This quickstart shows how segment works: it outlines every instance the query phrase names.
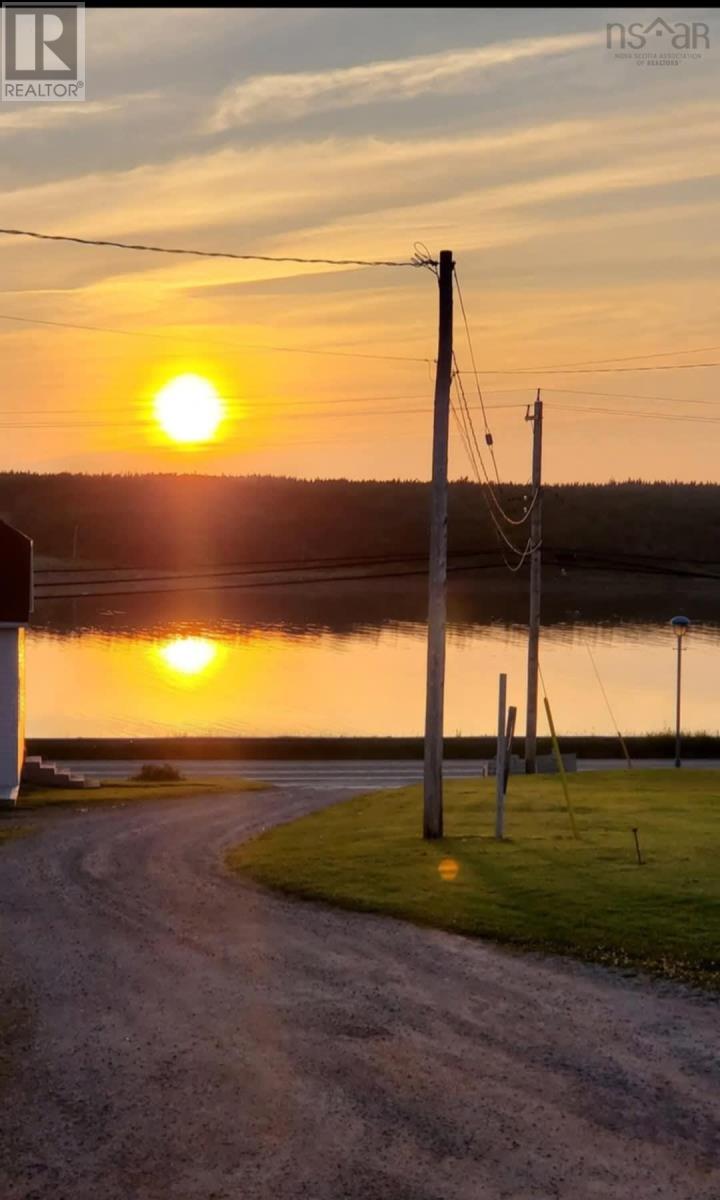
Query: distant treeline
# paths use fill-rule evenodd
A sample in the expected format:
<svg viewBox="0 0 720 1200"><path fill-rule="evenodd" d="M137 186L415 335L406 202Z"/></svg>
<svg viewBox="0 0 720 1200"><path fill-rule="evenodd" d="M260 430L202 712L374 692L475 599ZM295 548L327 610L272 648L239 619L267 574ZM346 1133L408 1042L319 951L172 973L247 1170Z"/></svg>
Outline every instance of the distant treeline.
<svg viewBox="0 0 720 1200"><path fill-rule="evenodd" d="M78 561L101 564L176 567L264 560L291 561L321 558L426 553L430 485L420 482L323 480L311 481L265 476L232 477L153 475L106 475L5 473L0 475L0 515L34 538L37 553L68 561L76 548ZM630 482L549 486L544 491L544 544L549 547L611 555L619 552L661 556L673 560L711 562L720 560L720 485ZM449 533L451 551L497 550L498 544L479 485L463 481L450 486ZM507 485L497 492L502 504L517 517L529 498L527 486ZM518 544L524 540L526 526L511 533Z"/></svg>

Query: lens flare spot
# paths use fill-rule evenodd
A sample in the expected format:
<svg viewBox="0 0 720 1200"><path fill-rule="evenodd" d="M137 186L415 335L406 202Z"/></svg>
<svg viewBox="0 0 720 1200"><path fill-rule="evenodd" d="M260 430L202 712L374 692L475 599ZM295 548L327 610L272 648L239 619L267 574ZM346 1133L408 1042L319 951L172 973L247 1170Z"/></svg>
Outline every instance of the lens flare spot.
<svg viewBox="0 0 720 1200"><path fill-rule="evenodd" d="M438 872L442 880L446 882L453 882L457 877L459 873L459 865L457 861L450 857L446 857L440 861L438 868Z"/></svg>

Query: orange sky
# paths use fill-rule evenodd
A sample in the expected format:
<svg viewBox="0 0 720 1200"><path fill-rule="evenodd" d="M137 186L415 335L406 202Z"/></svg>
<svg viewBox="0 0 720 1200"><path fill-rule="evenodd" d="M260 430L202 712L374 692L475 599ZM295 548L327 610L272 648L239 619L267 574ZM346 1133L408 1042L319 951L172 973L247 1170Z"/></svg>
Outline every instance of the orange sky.
<svg viewBox="0 0 720 1200"><path fill-rule="evenodd" d="M455 251L502 473L511 480L527 476L530 445L522 406L542 384L546 407L546 477L555 480L624 478L718 479L713 419L720 419L718 368L557 374L539 369L545 365L663 354L640 365L720 361L720 351L678 354L718 343L718 52L715 48L671 71L649 71L606 50L602 10L176 10L170 29L159 10L96 10L88 11L88 101L76 105L0 103L2 225L103 238L283 255L407 259L416 241ZM432 359L435 351L436 285L429 271L311 267L178 258L0 238L0 317L0 340L3 364L1 468L44 470L187 470L426 478L429 474L432 382L427 362L382 361L352 354ZM154 393L168 379L187 370L205 374L227 400L227 417L213 448L172 448L150 420ZM135 336L43 325L35 320L131 331ZM452 472L468 474L461 445L452 446ZM592 407L638 410L636 417L587 412ZM458 358L469 365L461 325L457 327ZM527 377L492 373L533 368Z"/></svg>

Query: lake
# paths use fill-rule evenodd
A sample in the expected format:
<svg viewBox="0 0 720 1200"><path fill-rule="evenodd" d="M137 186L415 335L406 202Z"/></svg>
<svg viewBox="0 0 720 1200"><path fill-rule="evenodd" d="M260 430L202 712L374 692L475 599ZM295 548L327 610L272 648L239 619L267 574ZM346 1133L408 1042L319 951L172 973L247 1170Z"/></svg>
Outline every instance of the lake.
<svg viewBox="0 0 720 1200"><path fill-rule="evenodd" d="M332 609L315 612L309 600L300 619L295 608L283 615L284 601L276 596L265 605L258 597L248 606L195 599L190 606L163 598L151 608L110 608L105 600L41 603L28 639L28 732L29 736L278 735L419 735L424 725L425 631L420 620L390 617L353 615L335 596ZM675 639L665 620L558 619L556 614L542 633L541 663L559 733L613 733L613 724L588 651L589 646L621 731L631 735L674 727ZM518 705L520 733L524 725L526 632L522 624L494 618L451 622L447 658L446 734L491 734L496 727L497 673L508 673L509 702ZM717 682L720 676L720 626L706 619L695 625L685 641L683 726L687 731L718 731Z"/></svg>

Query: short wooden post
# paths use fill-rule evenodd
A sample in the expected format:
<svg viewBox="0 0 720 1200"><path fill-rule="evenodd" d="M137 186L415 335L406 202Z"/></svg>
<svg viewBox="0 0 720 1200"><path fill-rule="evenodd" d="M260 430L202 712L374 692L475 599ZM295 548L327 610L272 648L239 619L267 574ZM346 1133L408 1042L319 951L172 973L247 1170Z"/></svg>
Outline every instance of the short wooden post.
<svg viewBox="0 0 720 1200"><path fill-rule="evenodd" d="M509 776L510 772L512 755L512 748L515 731L517 712L516 706L510 706L508 710L506 739L505 756L503 798L507 793Z"/></svg>

